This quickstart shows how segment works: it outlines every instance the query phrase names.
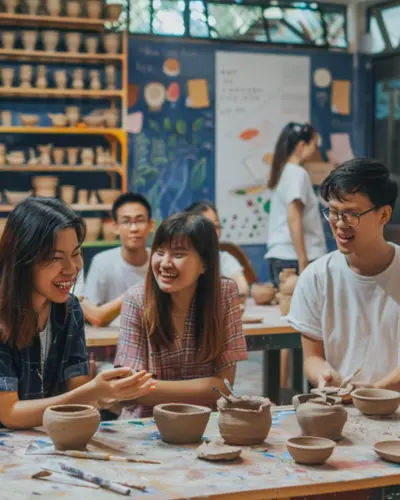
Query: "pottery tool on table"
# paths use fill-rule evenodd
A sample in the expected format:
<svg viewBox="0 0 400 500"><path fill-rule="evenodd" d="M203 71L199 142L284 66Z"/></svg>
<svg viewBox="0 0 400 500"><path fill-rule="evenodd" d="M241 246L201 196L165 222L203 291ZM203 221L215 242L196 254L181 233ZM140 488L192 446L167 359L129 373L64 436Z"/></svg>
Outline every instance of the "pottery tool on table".
<svg viewBox="0 0 400 500"><path fill-rule="evenodd" d="M64 472L70 475L96 484L105 489L124 495L130 495L131 489L116 482L101 478L90 473L77 468L73 467L61 462L60 467Z"/></svg>
<svg viewBox="0 0 400 500"><path fill-rule="evenodd" d="M342 383L340 384L339 389L344 388L345 388L350 381L361 371L361 368L357 368L353 373L343 379Z"/></svg>
<svg viewBox="0 0 400 500"><path fill-rule="evenodd" d="M224 383L227 388L233 396L239 399L242 398L234 391L233 387L230 382L227 378L224 378Z"/></svg>
<svg viewBox="0 0 400 500"><path fill-rule="evenodd" d="M222 397L230 403L232 402L230 397L221 392L216 386L213 386L212 389L216 392Z"/></svg>
<svg viewBox="0 0 400 500"><path fill-rule="evenodd" d="M30 455L59 455L68 456L76 458L100 460L127 462L150 464L160 464L160 462L158 461L142 459L138 459L133 457L110 455L106 453L98 452L75 450L56 450L51 446L39 448L35 443L30 443L26 449L25 454Z"/></svg>

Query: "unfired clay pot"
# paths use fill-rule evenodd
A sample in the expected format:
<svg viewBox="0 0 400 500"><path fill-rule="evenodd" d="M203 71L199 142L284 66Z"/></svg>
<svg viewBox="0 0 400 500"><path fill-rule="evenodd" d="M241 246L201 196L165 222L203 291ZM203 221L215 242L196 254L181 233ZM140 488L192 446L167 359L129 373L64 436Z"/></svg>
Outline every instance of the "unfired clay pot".
<svg viewBox="0 0 400 500"><path fill-rule="evenodd" d="M256 304L261 305L270 304L275 297L275 293L276 291L272 283L254 283L251 287L251 296L255 299Z"/></svg>
<svg viewBox="0 0 400 500"><path fill-rule="evenodd" d="M75 186L73 185L62 185L60 189L60 193L61 199L67 203L68 204L72 204L74 199L75 191Z"/></svg>
<svg viewBox="0 0 400 500"><path fill-rule="evenodd" d="M111 4L107 4L106 8L107 16L106 16L108 20L112 22L116 22L118 21L122 11L122 4L118 3L113 3L115 4L109 3Z"/></svg>
<svg viewBox="0 0 400 500"><path fill-rule="evenodd" d="M103 7L102 2L101 0L87 0L87 7L88 17L94 19L99 19L101 16Z"/></svg>
<svg viewBox="0 0 400 500"><path fill-rule="evenodd" d="M157 404L153 410L153 415L162 439L166 442L176 444L185 444L198 442L201 438L208 422L211 411L210 408L202 406L178 403Z"/></svg>
<svg viewBox="0 0 400 500"><path fill-rule="evenodd" d="M1 36L3 47L5 49L13 49L15 40L15 32L13 31L2 31Z"/></svg>
<svg viewBox="0 0 400 500"><path fill-rule="evenodd" d="M26 0L26 4L29 16L30 15L37 15L40 5L40 0Z"/></svg>
<svg viewBox="0 0 400 500"><path fill-rule="evenodd" d="M102 223L101 218L93 217L91 218L84 218L84 219L86 226L86 241L96 241L100 235L102 226Z"/></svg>
<svg viewBox="0 0 400 500"><path fill-rule="evenodd" d="M81 13L81 2L78 0L68 0L66 4L66 11L68 16L73 17L79 17Z"/></svg>
<svg viewBox="0 0 400 500"><path fill-rule="evenodd" d="M354 405L363 413L367 415L390 415L397 409L400 403L400 393L392 390L372 388L360 388L351 393Z"/></svg>
<svg viewBox="0 0 400 500"><path fill-rule="evenodd" d="M97 429L100 421L100 416L99 412L95 407L87 405L69 404L64 405L57 405L49 407L45 410L43 417L43 425L46 431L51 438L57 450L84 450L86 445Z"/></svg>
<svg viewBox="0 0 400 500"><path fill-rule="evenodd" d="M120 37L119 33L105 33L104 36L103 40L105 52L110 54L114 54L118 53L119 49L120 41Z"/></svg>
<svg viewBox="0 0 400 500"><path fill-rule="evenodd" d="M56 51L59 40L60 32L58 31L53 30L49 30L43 32L42 36L44 47L46 51Z"/></svg>
<svg viewBox="0 0 400 500"><path fill-rule="evenodd" d="M322 399L320 395L318 394L310 393L307 393L303 394L297 394L292 397L292 403L295 409L301 404L305 403L313 399L314 400L318 398L319 398L320 401ZM327 402L330 404L340 404L341 402L340 398L333 397L329 396L327 396Z"/></svg>
<svg viewBox="0 0 400 500"><path fill-rule="evenodd" d="M77 147L67 147L67 157L68 165L71 166L76 166L78 161L79 153L79 148Z"/></svg>
<svg viewBox="0 0 400 500"><path fill-rule="evenodd" d="M280 294L277 294L277 298L279 299L280 313L282 316L287 316L285 315L289 314L291 302L292 295L287 295L282 293L278 293Z"/></svg>
<svg viewBox="0 0 400 500"><path fill-rule="evenodd" d="M88 204L89 197L89 193L87 189L79 189L78 192L78 197L77 201L79 205L80 204L84 205Z"/></svg>
<svg viewBox="0 0 400 500"><path fill-rule="evenodd" d="M341 404L331 404L328 402L323 402L319 397L298 405L296 409L296 417L299 425L304 436L314 436L323 437L334 440L338 440L342 438L342 430L347 419L347 412Z"/></svg>
<svg viewBox="0 0 400 500"><path fill-rule="evenodd" d="M109 219L103 219L103 227L102 225L103 239L106 241L114 241L118 238L115 232L115 226L114 222L112 218L107 218Z"/></svg>
<svg viewBox="0 0 400 500"><path fill-rule="evenodd" d="M47 0L46 2L47 10L50 16L59 16L61 12L61 0Z"/></svg>
<svg viewBox="0 0 400 500"><path fill-rule="evenodd" d="M218 424L220 433L226 443L233 445L250 445L263 442L266 438L270 429L272 421L270 407L270 400L266 398L254 396L243 396L238 400L230 402L223 398L218 399L217 406L219 413Z"/></svg>
<svg viewBox="0 0 400 500"><path fill-rule="evenodd" d="M279 289L281 294L288 295L293 295L294 290L298 279L295 269L289 268L287 269L283 269L279 276L280 282Z"/></svg>
<svg viewBox="0 0 400 500"><path fill-rule="evenodd" d="M93 54L97 52L98 44L98 37L96 36L88 36L87 38L86 36L85 43L86 51L89 53Z"/></svg>
<svg viewBox="0 0 400 500"><path fill-rule="evenodd" d="M27 31L22 31L22 41L24 49L30 51L35 49L36 44L38 37L38 33L37 31L29 30L25 30Z"/></svg>
<svg viewBox="0 0 400 500"><path fill-rule="evenodd" d="M56 88L61 89L65 89L67 86L67 75L66 70L58 70L54 71L54 79L56 87Z"/></svg>
<svg viewBox="0 0 400 500"><path fill-rule="evenodd" d="M309 465L319 465L324 463L332 453L336 444L332 440L324 438L309 436L290 438L287 442L287 447L290 454L297 463Z"/></svg>
<svg viewBox="0 0 400 500"><path fill-rule="evenodd" d="M76 53L79 52L81 41L81 33L77 32L70 32L65 34L65 41L68 52Z"/></svg>

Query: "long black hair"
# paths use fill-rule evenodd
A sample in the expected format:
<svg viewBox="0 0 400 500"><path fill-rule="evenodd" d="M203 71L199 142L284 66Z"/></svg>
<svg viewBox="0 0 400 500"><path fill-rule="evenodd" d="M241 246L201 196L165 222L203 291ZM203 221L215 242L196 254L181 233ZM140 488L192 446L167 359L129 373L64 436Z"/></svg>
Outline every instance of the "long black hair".
<svg viewBox="0 0 400 500"><path fill-rule="evenodd" d="M272 162L271 171L267 185L269 189L274 189L278 183L283 169L288 159L294 151L297 145L301 140L308 144L312 139L315 133L315 131L312 126L307 123L302 124L294 122L289 122L283 129L280 134L276 143Z"/></svg>
<svg viewBox="0 0 400 500"><path fill-rule="evenodd" d="M151 250L151 257L162 246L173 246L177 244L192 247L199 255L205 267L205 271L199 276L197 285L195 303L195 334L197 345L199 349L199 360L208 361L216 358L221 351L224 343L225 337L222 326L223 322L221 307L221 291L219 265L218 241L214 225L204 216L192 214L184 212L172 215L164 220L155 233ZM149 268L145 283L144 326L157 347L168 347L173 340L172 318L171 314L172 304L170 295L160 290L153 273Z"/></svg>
<svg viewBox="0 0 400 500"><path fill-rule="evenodd" d="M83 242L86 232L84 220L62 201L53 198L29 197L17 205L9 215L0 243L0 340L15 346L20 349L30 344L38 330L37 315L33 308L32 299L34 288L34 276L33 269L35 264L46 261L51 258L58 232L67 228L75 229L79 243Z"/></svg>

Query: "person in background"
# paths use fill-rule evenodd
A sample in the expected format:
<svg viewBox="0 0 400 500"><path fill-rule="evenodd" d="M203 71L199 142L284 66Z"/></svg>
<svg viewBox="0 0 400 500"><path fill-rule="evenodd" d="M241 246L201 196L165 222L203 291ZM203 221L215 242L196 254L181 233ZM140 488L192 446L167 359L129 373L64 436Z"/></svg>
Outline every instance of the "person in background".
<svg viewBox="0 0 400 500"><path fill-rule="evenodd" d="M299 274L306 268L309 263L327 252L326 244L319 209L318 201L313 189L309 174L301 165L316 151L318 138L317 133L310 125L290 122L283 129L280 134L275 147L270 175L268 181L268 187L271 191L271 206L269 220L267 244L268 250L265 256L268 260L270 277L275 286L279 288L279 273L284 268L295 268Z"/></svg>
<svg viewBox="0 0 400 500"><path fill-rule="evenodd" d="M115 326L119 324L119 315L125 292L132 285L143 282L149 263L149 250L146 246L148 237L154 229L154 222L151 207L147 200L140 194L130 192L121 195L115 200L112 210L112 214L115 224L115 230L121 241L121 246L104 251L95 255L89 269L81 303L86 319L97 326L104 326L112 321Z"/></svg>
<svg viewBox="0 0 400 500"><path fill-rule="evenodd" d="M42 416L47 406L71 403L80 403L100 405L103 400L128 400L146 394L154 388L154 383L144 371L132 375L132 370L124 368L109 370L92 379L89 376L89 365L85 342L83 315L77 298L69 293L82 266L81 245L85 236L85 222L63 202L52 198L31 197L18 204L9 215L0 243L0 423L8 428L18 429L42 425Z"/></svg>
<svg viewBox="0 0 400 500"><path fill-rule="evenodd" d="M388 169L378 161L367 158L357 158L344 163L332 171L322 184L320 190L322 198L328 205L324 213L330 224L338 249L310 264L300 276L294 294L288 319L289 323L302 334L305 373L311 384L339 386L342 380L361 367L361 371L353 380L360 385L367 384L377 388L400 390L400 289L399 285L400 267L400 247L384 239L384 227L390 220L397 196L398 188L396 182L390 178Z"/></svg>
<svg viewBox="0 0 400 500"><path fill-rule="evenodd" d="M220 263L220 271L221 275L232 279L236 282L239 290L239 295L242 302L244 302L248 296L249 288L247 281L243 272L243 269L237 259L229 253L225 251L219 251ZM214 225L219 240L221 233L221 225L216 208L210 201L204 200L203 200L192 203L186 210L186 212L201 215L209 219Z"/></svg>
<svg viewBox="0 0 400 500"><path fill-rule="evenodd" d="M220 277L217 235L213 225L206 217L188 213L178 213L164 220L155 233L151 251L151 265L144 284L130 289L126 295L121 314L121 329L114 366L122 366L137 370L150 370L157 381L156 388L145 396L137 398L131 408L125 408L122 415L150 416L155 403L180 402L213 405L218 397L213 386L225 392L224 377L234 384L236 362L247 358L246 344L243 334L237 286L233 280Z"/></svg>

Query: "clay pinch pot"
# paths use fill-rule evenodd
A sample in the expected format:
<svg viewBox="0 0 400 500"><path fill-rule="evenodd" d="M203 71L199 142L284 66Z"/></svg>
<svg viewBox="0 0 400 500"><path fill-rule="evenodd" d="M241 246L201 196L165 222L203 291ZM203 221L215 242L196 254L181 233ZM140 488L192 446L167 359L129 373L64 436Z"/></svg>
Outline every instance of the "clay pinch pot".
<svg viewBox="0 0 400 500"><path fill-rule="evenodd" d="M32 190L28 191L14 191L4 190L7 199L9 204L13 206L19 203L25 199L33 194Z"/></svg>
<svg viewBox="0 0 400 500"><path fill-rule="evenodd" d="M57 450L85 450L88 442L97 430L100 420L100 415L98 410L93 406L77 404L67 404L63 405L57 405L46 408L43 417L43 425L46 431L52 440Z"/></svg>
<svg viewBox="0 0 400 500"><path fill-rule="evenodd" d="M360 411L366 415L379 415L383 416L392 414L396 411L400 403L400 393L392 390L372 388L361 388L354 390L351 394L353 403Z"/></svg>
<svg viewBox="0 0 400 500"><path fill-rule="evenodd" d="M297 463L309 465L321 465L329 458L333 451L336 444L335 442L329 439L320 437L310 436L304 436L291 438L287 441L287 448L290 454Z"/></svg>
<svg viewBox="0 0 400 500"><path fill-rule="evenodd" d="M217 399L217 407L219 411L218 423L220 434L226 443L232 445L251 445L261 443L266 439L271 426L272 420L270 408L271 404L269 399L256 396L243 396L234 401L229 401L224 398Z"/></svg>
<svg viewBox="0 0 400 500"><path fill-rule="evenodd" d="M304 403L299 404L296 409L296 415L297 421L304 436L311 436L324 437L335 441L342 439L342 431L347 418L347 412L343 406L335 402L325 401L321 398L310 399Z"/></svg>
<svg viewBox="0 0 400 500"><path fill-rule="evenodd" d="M385 440L374 444L374 451L382 458L386 460L391 462L400 463L400 440L398 439L396 440Z"/></svg>
<svg viewBox="0 0 400 500"><path fill-rule="evenodd" d="M161 435L163 441L174 444L185 444L194 443L200 441L209 419L211 409L207 407L195 405L179 403L167 403L156 405L153 410L153 415L158 429Z"/></svg>
<svg viewBox="0 0 400 500"><path fill-rule="evenodd" d="M293 295L294 290L298 279L295 268L286 268L281 271L279 276L280 282L279 290L281 294L286 295Z"/></svg>
<svg viewBox="0 0 400 500"><path fill-rule="evenodd" d="M24 114L20 113L19 115L19 119L22 125L23 126L32 127L36 126L39 122L39 115L31 114Z"/></svg>
<svg viewBox="0 0 400 500"><path fill-rule="evenodd" d="M123 7L121 3L110 3L106 5L106 16L108 20L112 22L116 22L119 20L122 10Z"/></svg>
<svg viewBox="0 0 400 500"><path fill-rule="evenodd" d="M337 398L338 398L341 403L346 404L352 403L352 399L351 394L354 388L353 384L349 383L345 387L327 386L322 389L315 388L311 389L311 393L319 395L323 394Z"/></svg>
<svg viewBox="0 0 400 500"><path fill-rule="evenodd" d="M274 300L276 291L272 283L254 283L251 287L251 295L254 299L256 304L260 305L264 305L269 304Z"/></svg>
<svg viewBox="0 0 400 500"><path fill-rule="evenodd" d="M297 394L292 397L292 403L294 407L295 411L299 405L307 402L311 400L317 400L322 401L323 399L319 394L309 393L306 393L302 394ZM326 399L329 404L339 404L341 403L341 399L337 397L327 396L326 395Z"/></svg>
<svg viewBox="0 0 400 500"><path fill-rule="evenodd" d="M67 123L67 117L65 114L59 113L48 113L48 115L52 122L52 126L55 127L65 127Z"/></svg>

